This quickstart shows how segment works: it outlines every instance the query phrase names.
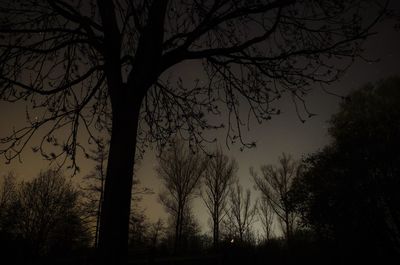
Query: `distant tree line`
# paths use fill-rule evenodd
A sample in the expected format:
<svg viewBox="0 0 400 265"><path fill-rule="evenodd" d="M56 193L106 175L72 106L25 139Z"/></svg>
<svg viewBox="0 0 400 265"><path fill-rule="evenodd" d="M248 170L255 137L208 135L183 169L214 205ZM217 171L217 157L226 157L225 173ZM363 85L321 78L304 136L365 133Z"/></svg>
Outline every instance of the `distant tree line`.
<svg viewBox="0 0 400 265"><path fill-rule="evenodd" d="M150 222L140 204L142 197L153 191L142 187L135 175L130 223L129 245L135 259L151 262L167 257L171 259L175 256L210 257L212 262L233 263L249 262L260 264L266 261L293 264L300 261L319 262L326 264L346 264L351 261L396 259L400 258L400 144L400 78L394 77L373 84L369 84L351 93L343 101L338 112L329 121L330 144L318 151L304 156L302 160L295 160L291 155L283 153L276 164L262 165L259 170L250 167L250 173L254 186L260 197L252 200L251 189L245 189L240 185L237 174L239 165L219 148L208 154L186 147L184 141L176 139L166 146L159 157L156 172L163 186L158 198L170 217ZM78 187L59 171L51 169L42 172L31 180L18 181L12 172L1 177L0 192L0 243L6 257L22 263L48 258L89 257L92 249L97 247L100 207L103 194L104 161L107 156L103 149L95 150L93 158L98 164ZM202 200L209 216L210 231L202 234L192 203L196 197ZM254 226L257 221L263 230L257 232Z"/></svg>

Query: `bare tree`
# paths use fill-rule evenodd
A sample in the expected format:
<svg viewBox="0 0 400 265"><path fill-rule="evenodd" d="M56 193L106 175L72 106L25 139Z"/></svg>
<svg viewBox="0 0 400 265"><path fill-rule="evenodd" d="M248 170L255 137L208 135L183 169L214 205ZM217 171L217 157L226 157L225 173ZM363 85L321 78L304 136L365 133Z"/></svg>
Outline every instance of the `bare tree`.
<svg viewBox="0 0 400 265"><path fill-rule="evenodd" d="M228 230L228 234L239 240L239 242L244 242L249 240L251 236L251 229L253 224L255 220L255 216L257 212L257 204L253 202L253 207L251 200L251 193L249 189L246 190L246 193L243 192L243 188L237 181L235 185L230 190L229 196L230 202L230 206L226 213L227 217L224 221L224 229Z"/></svg>
<svg viewBox="0 0 400 265"><path fill-rule="evenodd" d="M97 149L91 156L96 163L94 170L84 177L84 183L81 188L83 192L85 212L93 229L92 233L94 234L94 247L98 248L98 237L100 224L101 210L101 205L103 200L105 175L106 169L106 162L108 155L108 153L104 146L99 144ZM129 242L131 246L144 243L148 221L145 215L144 210L140 205L141 200L142 202L143 195L153 194L152 190L146 187L141 186L138 178L135 174L132 185L132 193L131 212L129 226Z"/></svg>
<svg viewBox="0 0 400 265"><path fill-rule="evenodd" d="M200 153L193 153L185 147L182 141L174 141L171 148L163 152L159 159L158 167L156 168L158 176L162 182L165 189L159 196L160 201L164 206L168 213L173 217L175 226L175 238L174 249L177 250L180 246L184 225L186 221L185 218L190 212L190 202L195 195L195 191L199 187L200 181L206 167L206 161Z"/></svg>
<svg viewBox="0 0 400 265"><path fill-rule="evenodd" d="M135 212L134 216L133 213L130 218L129 242L129 243L131 247L143 247L147 242L147 237L149 226L149 222L145 214L144 209L137 207L135 207Z"/></svg>
<svg viewBox="0 0 400 265"><path fill-rule="evenodd" d="M206 170L203 179L203 187L202 198L210 214L212 220L213 238L213 246L217 248L220 233L219 230L220 224L225 214L227 199L229 193L229 189L235 178L238 167L237 163L234 159L230 159L225 155L223 153L221 149L217 149L212 155L208 161Z"/></svg>
<svg viewBox="0 0 400 265"><path fill-rule="evenodd" d="M143 246L146 242L150 223L145 214L145 208L142 207L141 202L143 200L143 196L151 194L154 194L153 190L149 188L142 186L139 179L137 175L135 174L133 179L132 196L130 223L129 237L131 246L137 246L141 245Z"/></svg>
<svg viewBox="0 0 400 265"><path fill-rule="evenodd" d="M97 145L97 149L90 154L91 159L96 162L94 170L87 175L83 177L84 181L84 185L82 186L85 208L85 212L88 216L89 219L94 219L95 221L89 221L89 223L94 223L94 246L98 248L98 238L100 223L101 209L104 193L104 185L106 174L108 152L103 141L99 141ZM139 227L144 225L145 218L144 211L139 205L143 195L153 194L152 190L146 187L142 187L139 180L135 174L132 184L132 197L130 223L130 240L132 244L132 237L136 237L139 231Z"/></svg>
<svg viewBox="0 0 400 265"><path fill-rule="evenodd" d="M97 249L98 245L98 237L100 224L101 208L102 203L104 194L104 183L106 175L106 163L108 155L107 151L103 143L99 142L97 146L97 150L93 153L92 158L96 163L94 170L87 175L83 177L85 184L82 188L84 191L83 195L85 198L86 213L88 214L89 218L95 219L94 236L94 245Z"/></svg>
<svg viewBox="0 0 400 265"><path fill-rule="evenodd" d="M136 150L141 150L150 142L156 142L162 147L177 131L197 145L205 140L203 130L224 127L227 131L226 141L239 141L245 146L255 146L242 138L242 126L252 118L262 123L280 112L271 105L287 91L297 106L302 105L311 83L327 84L335 81L361 52L362 43L370 34L371 28L384 15L385 5L379 0L352 1L310 0L233 1L137 0L28 0L23 1L1 1L0 8L0 99L11 102L27 101L27 125L15 130L1 141L0 152L7 161L18 157L36 133L43 136L34 149L50 160L56 160L63 166L70 157L71 166L77 170L77 151L85 151L85 142L96 143L100 132L111 132L110 144L99 238L99 245L104 262L121 263L127 256L127 247L133 170ZM187 60L203 69L204 80L196 82L192 87L184 85L181 78L168 78L178 64ZM207 121L207 115L220 115L222 105L228 113L226 125Z"/></svg>
<svg viewBox="0 0 400 265"><path fill-rule="evenodd" d="M1 177L0 182L0 215L12 202L15 196L16 190L16 182L15 178L16 178L13 172L9 172Z"/></svg>
<svg viewBox="0 0 400 265"><path fill-rule="evenodd" d="M261 222L264 233L264 239L267 241L271 240L274 235L274 225L273 227L274 221L274 212L270 205L265 197L263 197L258 205L257 210L258 208L258 215L260 222Z"/></svg>
<svg viewBox="0 0 400 265"><path fill-rule="evenodd" d="M163 221L159 218L156 223L152 223L149 229L149 233L150 245L153 249L157 246L163 236L165 232L165 226Z"/></svg>
<svg viewBox="0 0 400 265"><path fill-rule="evenodd" d="M261 166L261 176L259 176L255 170L251 168L250 172L255 182L256 187L262 194L265 199L265 202L268 203L277 216L280 222L283 233L288 242L289 242L293 234L296 224L297 216L294 210L291 206L289 194L293 181L301 172L302 166L289 155L283 153L279 160L279 166L267 165Z"/></svg>
<svg viewBox="0 0 400 265"><path fill-rule="evenodd" d="M53 170L49 170L41 173L31 181L27 182L22 182L17 189L17 197L13 206L15 227L16 233L20 235L30 246L35 255L40 255L47 252L51 241L59 245L62 239L75 240L84 242L87 238L86 229L80 219L81 215L78 198L79 194L70 181L67 181L61 173Z"/></svg>
<svg viewBox="0 0 400 265"><path fill-rule="evenodd" d="M12 224L14 220L10 217L10 212L15 204L16 197L17 193L17 186L15 174L13 172L9 172L1 177L0 182L0 232L5 233L10 233L12 232L10 228L14 224Z"/></svg>

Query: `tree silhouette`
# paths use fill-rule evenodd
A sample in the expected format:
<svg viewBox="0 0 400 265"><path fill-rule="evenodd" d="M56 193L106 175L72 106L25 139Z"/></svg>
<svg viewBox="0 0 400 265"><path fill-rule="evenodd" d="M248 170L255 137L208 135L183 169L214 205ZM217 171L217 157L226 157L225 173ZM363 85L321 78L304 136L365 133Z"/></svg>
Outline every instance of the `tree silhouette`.
<svg viewBox="0 0 400 265"><path fill-rule="evenodd" d="M94 246L97 247L98 245L98 239L100 223L101 209L104 193L104 183L106 175L106 162L108 154L104 147L104 145L99 142L97 146L97 149L92 156L92 158L96 163L94 170L87 175L83 177L85 185L81 188L84 190L85 203L86 211L89 217L90 218L95 220L94 235Z"/></svg>
<svg viewBox="0 0 400 265"><path fill-rule="evenodd" d="M289 243L293 234L296 223L296 213L291 205L290 196L290 192L294 179L301 174L301 165L297 162L289 155L283 153L279 160L279 166L267 165L261 166L261 176L258 175L256 171L251 168L250 172L255 182L257 189L261 192L265 202L269 204L271 208L277 216L281 224L282 230L286 239Z"/></svg>
<svg viewBox="0 0 400 265"><path fill-rule="evenodd" d="M257 204L255 203L251 206L251 193L249 189L246 190L246 193L243 193L243 187L236 181L235 185L230 189L229 198L230 203L229 207L226 211L227 218L223 221L227 236L230 236L237 240L241 243L245 242L249 240L251 236L251 229L253 224L255 220L255 216L257 212Z"/></svg>
<svg viewBox="0 0 400 265"><path fill-rule="evenodd" d="M133 180L132 195L131 211L130 220L130 231L129 237L131 246L137 246L141 245L143 246L146 242L150 223L145 214L145 209L139 204L142 200L144 195L147 195L155 193L152 190L152 189L142 186L139 179L137 175L135 175Z"/></svg>
<svg viewBox="0 0 400 265"><path fill-rule="evenodd" d="M13 172L9 172L0 177L0 241L2 246L3 244L2 240L6 241L11 236L13 224L15 221L13 217L13 211L12 207L14 206L17 194L17 188L16 177Z"/></svg>
<svg viewBox="0 0 400 265"><path fill-rule="evenodd" d="M28 253L21 253L27 257L31 256L36 257L53 253L63 250L60 254L65 253L74 248L85 245L88 241L88 235L85 223L81 218L82 214L79 202L79 193L65 177L59 172L53 170L49 170L41 173L31 181L27 182L22 182L16 187L7 216L5 218L8 224L7 229L11 233L25 244L26 248L24 250Z"/></svg>
<svg viewBox="0 0 400 265"><path fill-rule="evenodd" d="M196 189L199 188L201 178L206 167L206 161L202 155L198 153L194 154L184 146L183 142L177 140L172 143L171 148L163 152L159 159L158 167L156 168L158 176L164 185L165 190L159 195L159 199L169 214L172 216L175 227L174 250L177 251L181 246L181 242L184 228L191 214L190 211L190 202L195 194Z"/></svg>
<svg viewBox="0 0 400 265"><path fill-rule="evenodd" d="M400 112L397 106L400 101L400 79L396 77L383 80L374 84L369 84L353 92L342 102L339 112L331 118L329 132L333 139L332 143L322 150L311 155L305 160L305 173L296 179L292 195L293 200L296 204L296 208L302 216L302 222L313 229L321 240L335 243L340 252L347 253L354 256L371 258L375 256L382 258L394 256L397 260L400 254L400 212L398 206L400 199L398 189L400 182L398 178L400 170L399 139L399 131Z"/></svg>
<svg viewBox="0 0 400 265"><path fill-rule="evenodd" d="M82 185L85 209L85 213L90 220L90 223L94 224L93 232L94 236L94 246L98 247L98 239L101 211L101 206L104 194L104 183L106 175L106 170L107 166L106 163L108 156L108 152L102 140L97 143L97 149L90 154L91 159L95 161L95 165L94 170L87 175L83 177L84 181L84 185ZM153 194L152 190L146 187L141 187L139 179L134 176L132 187L132 197L130 223L130 240L132 244L132 237L136 237L138 231L136 226L143 226L145 221L144 210L140 208L139 203L142 199L142 195Z"/></svg>
<svg viewBox="0 0 400 265"><path fill-rule="evenodd" d="M212 156L208 161L208 165L204 174L203 181L203 187L202 198L211 216L213 233L213 244L215 248L218 246L220 232L219 231L220 224L225 214L226 206L230 188L234 181L238 167L237 163L234 159L230 159L225 155L223 154L221 149L219 149L214 152Z"/></svg>
<svg viewBox="0 0 400 265"><path fill-rule="evenodd" d="M159 218L156 223L152 223L149 229L149 234L148 234L150 242L150 245L152 249L155 249L164 235L165 231L165 226L163 221Z"/></svg>
<svg viewBox="0 0 400 265"><path fill-rule="evenodd" d="M141 150L151 141L163 146L177 131L197 145L204 141L203 129L226 127L228 142L240 141L244 146L254 146L242 138L242 126L252 118L261 122L280 112L270 104L287 92L296 104L301 105L311 83L329 83L337 79L362 51L361 44L370 34L371 27L384 15L382 2L376 0L357 1L298 1L294 0L256 1L206 1L164 0L160 1L98 0L81 1L77 0L1 1L0 12L0 61L0 99L11 102L27 101L26 125L14 131L2 140L0 150L7 161L18 157L36 133L43 137L33 149L49 160L58 160L61 166L71 159L71 167L77 169L77 151L86 152L85 142L96 142L99 132L111 132L110 147L100 225L99 248L105 262L119 263L126 259L132 179L136 149ZM184 85L180 78L169 78L175 66L184 61L190 61L202 68L204 79L191 86ZM228 114L227 124L208 123L207 115L220 114L225 107ZM336 59L344 59L339 65ZM241 113L248 113L245 118Z"/></svg>
<svg viewBox="0 0 400 265"><path fill-rule="evenodd" d="M1 186L0 193L0 216L2 216L7 212L7 208L8 208L15 198L16 190L16 184L15 175L13 172L9 172L1 177L0 181L0 188Z"/></svg>
<svg viewBox="0 0 400 265"><path fill-rule="evenodd" d="M149 223L143 209L139 209L138 207L134 207L136 208L133 212L136 214L132 214L130 218L129 242L129 246L134 247L145 246L146 243Z"/></svg>
<svg viewBox="0 0 400 265"><path fill-rule="evenodd" d="M273 238L274 234L273 223L274 225L274 212L271 206L265 197L263 197L258 205L257 210L258 208L258 214L260 222L261 222L264 233L264 240L269 241Z"/></svg>

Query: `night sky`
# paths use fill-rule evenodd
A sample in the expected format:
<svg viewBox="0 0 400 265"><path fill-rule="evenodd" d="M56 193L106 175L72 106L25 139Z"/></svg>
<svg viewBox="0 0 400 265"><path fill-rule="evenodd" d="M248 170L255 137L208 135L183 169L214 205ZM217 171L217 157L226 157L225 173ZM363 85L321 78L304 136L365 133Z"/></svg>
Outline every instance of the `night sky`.
<svg viewBox="0 0 400 265"><path fill-rule="evenodd" d="M261 126L253 123L250 130L245 134L245 139L256 140L257 148L240 151L240 144L234 145L228 149L225 144L224 131L219 131L217 136L219 140L218 144L224 149L226 154L237 159L239 166L238 176L242 185L246 187L253 188L248 168L252 166L258 169L261 164L275 163L282 152L289 153L298 159L325 146L330 141L327 133L328 121L331 115L337 111L341 98L322 91L317 85L306 98L307 106L310 112L318 114L311 118L307 118L305 123L301 122L296 113L295 108L290 98L285 97L276 105L282 110L282 114L265 123ZM365 43L366 58L380 60L374 63L357 60L347 73L333 85L323 87L327 90L343 96L369 82L374 82L380 79L395 75L400 75L400 31L395 31L393 27L393 21L378 24L373 31L378 32ZM155 195L146 195L142 203L149 218L153 221L160 217L166 217L163 207L157 201L157 193L161 188L154 170L156 163L154 151L149 149L140 163L137 173L142 185L154 190ZM0 170L1 175L11 170L15 171L20 179L30 178L37 175L40 170L47 168L48 162L44 161L38 154L34 154L29 146L22 155L22 164L16 160L6 166L3 156L0 160L1 165ZM17 128L25 122L25 106L21 104L12 104L1 101L0 106L0 137L4 137L10 134L13 128ZM208 230L206 210L200 199L196 199L194 211L204 231ZM175 67L173 72L182 73L182 77L188 79L196 77L197 69L188 62ZM93 163L87 160L81 160L79 164L82 169L81 173L73 178L78 182L81 176L88 173L93 168ZM400 1L394 1L399 12ZM252 190L252 197L259 197L256 192ZM300 107L300 114L306 115Z"/></svg>

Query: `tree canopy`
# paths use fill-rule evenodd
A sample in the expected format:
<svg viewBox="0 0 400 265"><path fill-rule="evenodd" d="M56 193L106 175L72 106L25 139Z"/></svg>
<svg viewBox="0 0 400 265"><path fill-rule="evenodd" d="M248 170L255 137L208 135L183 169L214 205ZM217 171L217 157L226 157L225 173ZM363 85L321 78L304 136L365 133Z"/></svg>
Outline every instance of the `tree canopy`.
<svg viewBox="0 0 400 265"><path fill-rule="evenodd" d="M399 255L400 237L400 213L398 207L400 200L398 193L400 167L399 139L400 131L400 112L398 106L400 99L399 89L400 85L400 78L389 78L373 84L369 84L351 93L341 105L339 112L331 118L330 134L333 138L333 142L321 151L310 156L305 163L305 173L296 180L293 193L299 212L303 214L303 223L311 227L317 231L318 236L325 240L337 242L342 250L353 251L353 255L360 255L368 249L368 256L394 254Z"/></svg>
<svg viewBox="0 0 400 265"><path fill-rule="evenodd" d="M145 145L154 141L164 144L177 130L197 143L203 140L201 130L220 127L222 124L210 124L205 118L206 114L218 114L222 112L221 102L225 103L230 117L225 125L229 140L242 140L241 126L244 121L238 105L246 105L250 115L258 121L267 120L279 111L270 105L287 91L296 102L302 104L302 99L313 82L328 83L334 81L361 52L362 41L369 35L369 31L383 13L366 17L366 11L377 7L380 13L385 6L379 1L266 1L181 1L84 1L17 1L2 2L0 10L2 18L0 28L1 39L0 54L2 63L0 67L1 99L9 102L28 101L27 124L2 140L1 152L7 160L17 157L35 133L42 128L43 141L33 147L47 158L64 160L65 156L75 159L77 149L84 150L83 140L79 141L79 130L85 131L85 137L94 142L98 141L96 131L111 130L111 95L113 90L121 90L137 99L136 106L141 109L139 129L139 142ZM180 62L189 60L202 62L204 72L199 74L203 79L192 85L183 85L179 73L171 80L165 71ZM116 87L110 84L112 71L119 81ZM71 133L60 139L59 129L65 129ZM338 65L335 60L348 58Z"/></svg>

